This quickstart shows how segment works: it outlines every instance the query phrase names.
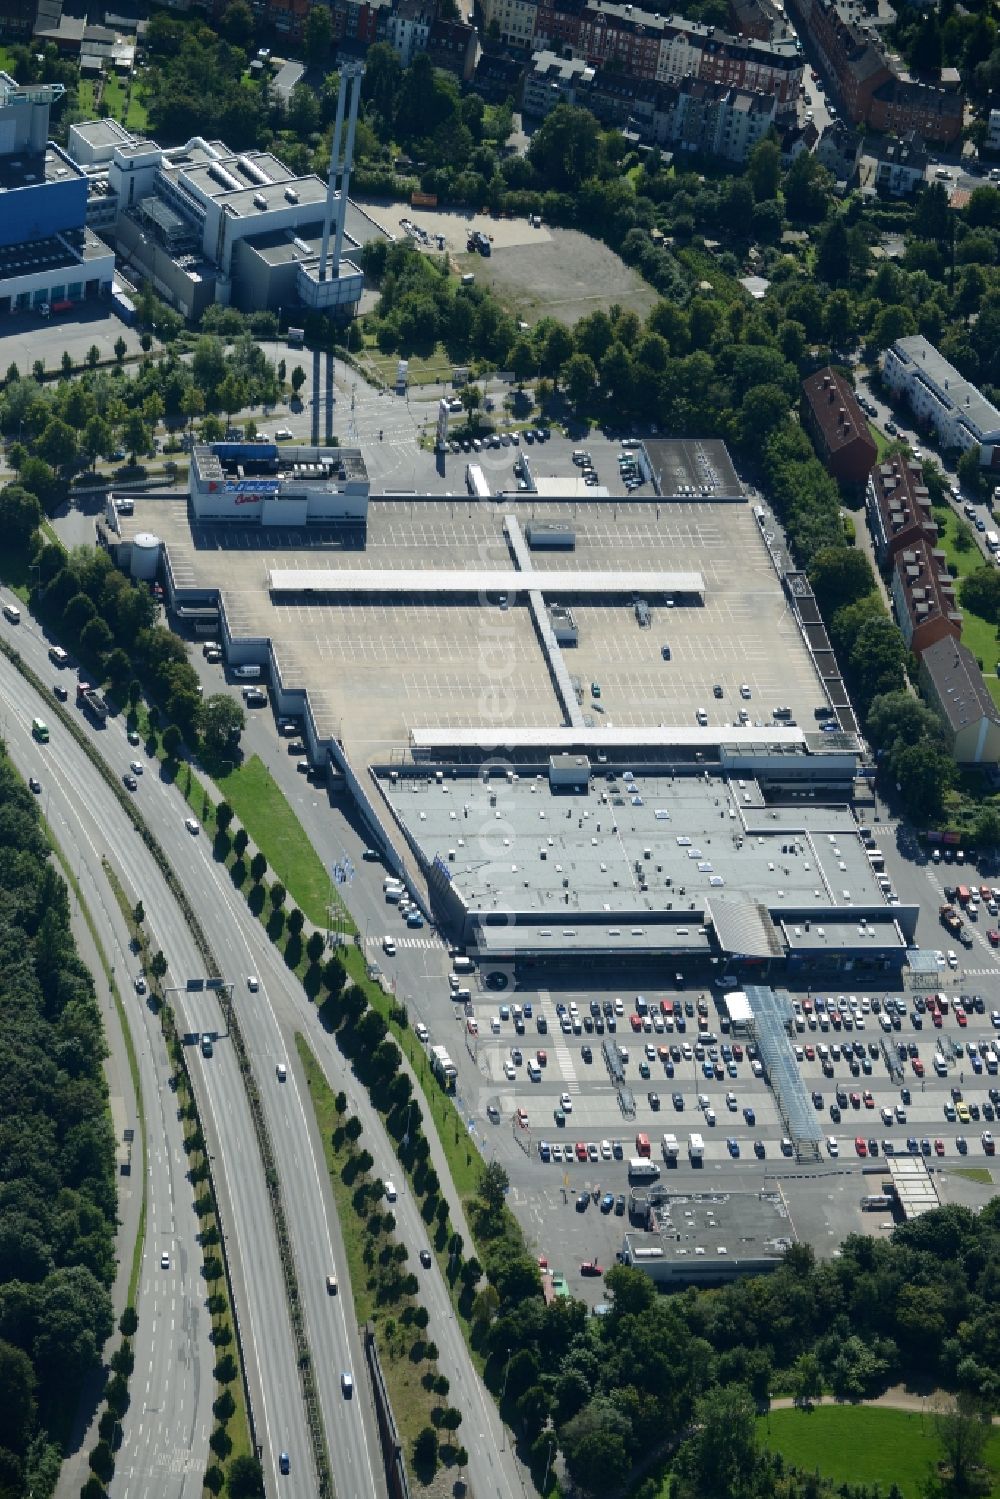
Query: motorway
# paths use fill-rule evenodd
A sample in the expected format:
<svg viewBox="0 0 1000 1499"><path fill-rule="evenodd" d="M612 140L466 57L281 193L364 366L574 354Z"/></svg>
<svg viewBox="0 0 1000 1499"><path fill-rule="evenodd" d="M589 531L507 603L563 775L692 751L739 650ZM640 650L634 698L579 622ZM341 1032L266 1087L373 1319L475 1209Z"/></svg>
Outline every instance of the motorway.
<svg viewBox="0 0 1000 1499"><path fill-rule="evenodd" d="M130 852L134 835L93 770L78 750L63 754L59 727L52 728L52 741L45 751L31 738L31 716L44 712L6 658L0 658L0 690L7 750L22 773L41 773L46 818L74 871L111 956L124 995L139 1067L148 1147L147 1213L143 1262L137 1294L138 1325L130 1406L123 1422L123 1442L109 1492L116 1498L153 1491L173 1499L200 1496L213 1415L215 1353L209 1337L211 1326L200 1274L201 1256L180 1122L168 1081L170 1071L158 1019L133 988L136 965L125 926L100 862L102 853L111 857L115 838ZM161 1268L162 1254L169 1255L169 1269Z"/></svg>
<svg viewBox="0 0 1000 1499"><path fill-rule="evenodd" d="M281 1180L338 1499L386 1491L338 1225L313 1118L304 1093L293 1044L294 1030L304 1031L334 1088L345 1088L360 1119L379 1174L401 1176L380 1120L297 983L211 852L206 836L192 837L184 827L185 807L177 791L158 778L151 763L135 795L201 916L223 975L233 986L244 1038L254 1064ZM208 993L173 995L183 1030L216 1030L220 1037L209 1060L192 1047L192 1072L200 1089L207 1134L217 1141L215 1166L224 1216L235 1226L230 1241L248 1360L269 1479L275 1472L278 1451L290 1453L291 1476L282 1480L282 1493L310 1493L311 1468L287 1317L257 1152L245 1148L252 1129L221 1013ZM484 1393L454 1317L445 1284L436 1265L422 1274L421 1297L430 1312L441 1369L450 1380L452 1401L465 1412L464 1442L471 1455L466 1475L475 1493L507 1499L524 1487L494 1406ZM84 786L110 843L127 847L126 882L144 901L150 922L172 966L167 984L182 985L201 970L189 936L159 926L161 906L179 923L174 904L112 795L57 724L48 750L31 744L24 769L71 754L72 778ZM417 1206L403 1183L396 1211L401 1236L413 1256L430 1242ZM119 722L98 731L83 717L80 723L117 772L134 756ZM17 643L44 680L54 674L46 655L47 644L26 619ZM443 986L447 954L438 943L415 951L416 963L407 980L415 985L431 970ZM38 709L22 684L19 696L26 729ZM344 1370L354 1373L355 1398L344 1400L339 1377ZM328 1297L324 1278L336 1268L341 1295ZM360 866L361 836L349 829L350 851ZM316 794L296 776L291 783L297 793ZM288 1064L285 1084L275 1076L278 1061ZM259 978L260 991L250 994L248 976ZM51 775L42 768L43 791ZM271 724L272 751L279 746Z"/></svg>
<svg viewBox="0 0 1000 1499"><path fill-rule="evenodd" d="M224 1230L228 1228L251 1391L270 1488L276 1483L278 1452L296 1450L302 1456L283 1486L283 1493L306 1496L315 1493L297 1366L262 1166L252 1141L252 1128L242 1082L230 1048L219 1046L211 1071L192 1068L220 1192ZM0 690L7 705L5 735L19 769L39 775L43 791L71 831L71 844L93 883L101 879L101 857L117 869L125 889L145 903L150 930L169 961L168 985L203 971L195 945L165 882L109 788L72 738L5 659L0 659ZM171 1494L183 1492L169 1481L185 1431L197 1434L202 1399L213 1400L213 1351L198 1360L198 1380L171 1379L172 1348L157 1341L146 1394L139 1373L133 1376L133 1398L118 1472L136 1468L136 1485L120 1492ZM149 1256L155 1256L144 1277L138 1306L140 1326L169 1316L174 1329L192 1328L207 1317L199 1254L190 1232L186 1251L171 1257L170 1273L158 1269L164 1245L150 1238ZM187 1163L178 1143L169 1150L150 1151L148 1186L158 1232L183 1219L183 1208L170 1218L176 1176L184 1177ZM22 625L17 643L31 664L47 677L51 672L43 639ZM51 724L49 745L37 746L30 736L31 718L37 714ZM115 735L125 764L127 747L122 727L113 726L100 736L109 742ZM150 1099L165 1095L155 1089L145 1100L151 1137L157 1123ZM200 1473L204 1471L208 1447L193 1455ZM143 788L160 784L155 776L147 776Z"/></svg>

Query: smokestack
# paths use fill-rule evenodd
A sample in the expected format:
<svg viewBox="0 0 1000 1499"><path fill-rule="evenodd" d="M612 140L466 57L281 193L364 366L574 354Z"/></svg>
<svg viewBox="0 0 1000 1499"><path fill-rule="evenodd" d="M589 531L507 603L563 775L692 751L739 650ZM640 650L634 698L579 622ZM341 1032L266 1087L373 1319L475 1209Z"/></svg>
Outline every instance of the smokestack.
<svg viewBox="0 0 1000 1499"><path fill-rule="evenodd" d="M319 282L326 281L330 239L334 210L334 199L339 187L339 200L336 206L336 230L334 254L331 274L335 279L339 274L339 270L356 125L364 67L362 63L347 63L341 70L336 114L331 146L331 154L318 274ZM345 107L349 112L346 147L344 143L344 125Z"/></svg>

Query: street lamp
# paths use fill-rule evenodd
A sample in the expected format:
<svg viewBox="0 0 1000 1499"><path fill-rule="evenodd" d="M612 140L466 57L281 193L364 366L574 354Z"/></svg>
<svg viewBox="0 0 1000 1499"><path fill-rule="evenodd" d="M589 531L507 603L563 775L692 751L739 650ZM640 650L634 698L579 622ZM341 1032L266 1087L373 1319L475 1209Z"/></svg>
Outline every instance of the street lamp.
<svg viewBox="0 0 1000 1499"><path fill-rule="evenodd" d="M512 1349L507 1349L507 1360L503 1384L500 1399L501 1429L502 1436L501 1445L501 1451L505 1450L506 1426L503 1417L502 1410L503 1404L506 1394L509 1371L512 1354Z"/></svg>

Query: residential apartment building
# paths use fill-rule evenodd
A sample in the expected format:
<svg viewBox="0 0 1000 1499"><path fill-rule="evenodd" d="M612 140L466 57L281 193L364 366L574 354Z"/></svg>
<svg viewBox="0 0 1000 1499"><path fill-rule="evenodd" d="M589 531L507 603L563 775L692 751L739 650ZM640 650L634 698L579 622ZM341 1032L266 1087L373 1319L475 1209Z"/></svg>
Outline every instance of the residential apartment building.
<svg viewBox="0 0 1000 1499"><path fill-rule="evenodd" d="M874 143L874 154L876 163L875 186L879 191L895 197L910 196L925 184L929 155L921 137L914 132L909 132L903 138L893 137Z"/></svg>
<svg viewBox="0 0 1000 1499"><path fill-rule="evenodd" d="M839 120L825 127L818 141L815 153L817 160L832 173L836 181L848 184L852 182L858 169L862 151L862 138L857 132Z"/></svg>
<svg viewBox="0 0 1000 1499"><path fill-rule="evenodd" d="M832 475L843 482L858 485L865 484L877 457L877 448L851 387L841 375L828 367L809 376L803 383L803 410L806 423L812 433L821 457Z"/></svg>
<svg viewBox="0 0 1000 1499"><path fill-rule="evenodd" d="M730 35L717 28L679 18L659 15L610 0L483 0L484 22L488 32L496 32L509 44L578 57L595 67L613 67L637 82L679 83L689 77L726 86L774 95L780 104L796 100L803 75L803 60L794 40L766 41Z"/></svg>
<svg viewBox="0 0 1000 1499"><path fill-rule="evenodd" d="M788 0L795 15L806 32L849 120L899 135L915 130L928 140L949 144L958 138L963 127L964 100L957 71L944 69L938 81L914 79L886 54L875 30L857 21L857 12L838 0Z"/></svg>
<svg viewBox="0 0 1000 1499"><path fill-rule="evenodd" d="M924 695L939 713L945 725L953 758L960 764L997 764L1000 760L1000 715L973 655L961 641L946 636L925 650L920 659L919 682Z"/></svg>
<svg viewBox="0 0 1000 1499"><path fill-rule="evenodd" d="M924 537L920 537L894 554L890 585L895 617L908 648L919 657L931 646L947 637L957 642L961 636L962 621L953 581L946 570L944 553L933 549Z"/></svg>
<svg viewBox="0 0 1000 1499"><path fill-rule="evenodd" d="M891 461L876 465L870 472L866 489L866 513L878 563L883 567L889 565L897 553L925 540L933 549L938 540L938 528L933 516L931 496L923 480L922 464L896 456Z"/></svg>
<svg viewBox="0 0 1000 1499"><path fill-rule="evenodd" d="M922 334L898 339L881 357L882 374L889 388L906 399L916 421L934 428L943 447L964 451L978 444L981 449L981 461L984 467L1000 467L1000 411L950 364Z"/></svg>
<svg viewBox="0 0 1000 1499"><path fill-rule="evenodd" d="M607 125L627 127L644 142L677 152L716 158L741 164L775 121L775 97L689 78L676 86L637 81L607 69L594 69L578 58L562 59L547 50L535 54L524 84L522 109L527 117L543 117L560 102L583 105Z"/></svg>
<svg viewBox="0 0 1000 1499"><path fill-rule="evenodd" d="M427 52L433 66L452 72L467 83L471 82L474 75L479 45L478 31L475 26L463 21L448 20L438 17L432 24L427 43Z"/></svg>
<svg viewBox="0 0 1000 1499"><path fill-rule="evenodd" d="M525 115L543 118L560 103L591 105L587 95L595 77L595 70L580 58L563 58L547 49L533 54L531 66L525 75L522 98L522 110Z"/></svg>
<svg viewBox="0 0 1000 1499"><path fill-rule="evenodd" d="M395 0L394 4L384 12L381 37L393 50L403 68L409 68L417 52L426 52L431 31L436 15L436 7L432 0Z"/></svg>

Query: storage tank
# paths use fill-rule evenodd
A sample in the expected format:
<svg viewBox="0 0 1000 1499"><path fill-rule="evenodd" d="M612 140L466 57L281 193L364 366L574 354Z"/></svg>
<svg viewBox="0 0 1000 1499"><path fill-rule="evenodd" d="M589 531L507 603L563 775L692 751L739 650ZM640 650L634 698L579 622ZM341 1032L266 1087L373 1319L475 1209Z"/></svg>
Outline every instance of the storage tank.
<svg viewBox="0 0 1000 1499"><path fill-rule="evenodd" d="M160 555L161 541L154 533L142 532L136 535L132 542L130 568L130 574L134 578L152 582L157 576Z"/></svg>

